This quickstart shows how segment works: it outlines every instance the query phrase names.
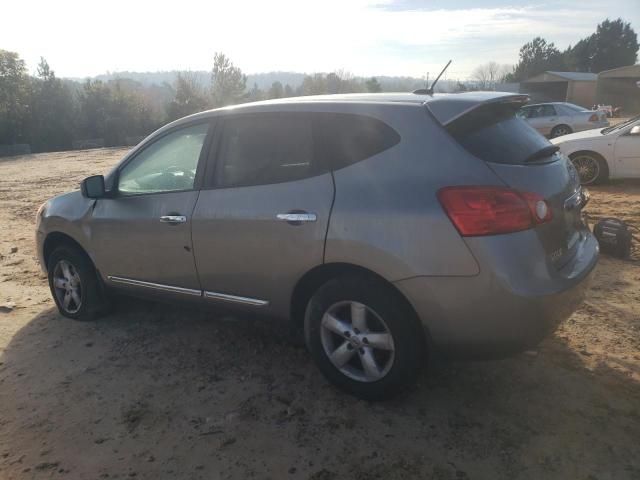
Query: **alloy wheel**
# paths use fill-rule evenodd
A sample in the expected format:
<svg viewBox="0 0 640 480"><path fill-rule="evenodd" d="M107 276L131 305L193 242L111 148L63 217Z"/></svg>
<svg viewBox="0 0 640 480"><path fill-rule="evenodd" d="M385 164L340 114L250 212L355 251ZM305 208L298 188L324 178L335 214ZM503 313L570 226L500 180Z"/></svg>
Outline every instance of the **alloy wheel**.
<svg viewBox="0 0 640 480"><path fill-rule="evenodd" d="M76 268L69 262L65 260L60 260L55 266L53 274L53 285L56 297L60 306L69 314L73 314L78 312L82 305L82 288L80 276Z"/></svg>
<svg viewBox="0 0 640 480"><path fill-rule="evenodd" d="M579 155L571 159L579 175L582 184L591 184L597 179L600 173L600 165L597 159L589 155Z"/></svg>
<svg viewBox="0 0 640 480"><path fill-rule="evenodd" d="M321 342L325 353L333 366L346 376L354 380L362 382L372 382L382 379L389 371L394 363L395 355L395 347L392 334L383 319L369 307L361 303L353 301L343 301L332 305L323 316L321 323Z"/></svg>

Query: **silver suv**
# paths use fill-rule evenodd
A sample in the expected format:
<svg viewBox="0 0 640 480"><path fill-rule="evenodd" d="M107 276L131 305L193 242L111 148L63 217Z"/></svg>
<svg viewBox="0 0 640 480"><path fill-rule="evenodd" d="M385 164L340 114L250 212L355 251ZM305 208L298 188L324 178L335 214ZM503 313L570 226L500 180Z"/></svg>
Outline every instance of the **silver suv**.
<svg viewBox="0 0 640 480"><path fill-rule="evenodd" d="M192 115L161 128L132 150L109 175L85 178L80 190L46 201L37 214L37 249L59 312L73 319L90 319L105 311L111 292L146 294L164 299L188 299L202 305L233 305L236 309L289 319L303 331L309 351L325 376L340 387L363 398L374 399L392 395L412 381L429 352L458 357L496 357L525 349L539 342L578 306L598 256L597 242L582 221L581 209L586 199L570 161L514 113L529 99L525 96L491 92L450 95L389 94L312 97L249 104Z"/></svg>

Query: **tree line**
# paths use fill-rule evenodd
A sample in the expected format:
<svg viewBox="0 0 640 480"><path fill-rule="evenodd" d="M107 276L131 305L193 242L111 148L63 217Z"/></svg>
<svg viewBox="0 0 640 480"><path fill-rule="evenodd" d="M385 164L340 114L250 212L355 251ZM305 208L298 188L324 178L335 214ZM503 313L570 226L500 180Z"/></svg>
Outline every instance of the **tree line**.
<svg viewBox="0 0 640 480"><path fill-rule="evenodd" d="M294 86L276 81L265 89L247 85L247 76L223 53L215 53L209 83L205 84L191 72L179 73L174 82L160 85L148 85L126 78L101 81L89 79L83 82L58 78L45 59L41 58L35 76L29 75L24 61L14 52L0 50L0 145L27 143L34 152L71 149L74 140L101 139L107 147L130 144L169 121L206 109L253 101L305 95L384 91L383 84L376 78L358 78L345 71L305 75L300 85ZM637 35L630 25L621 19L611 21L607 19L597 26L596 32L563 51L538 36L520 48L518 63L513 67L490 62L474 70L471 81L454 83L454 91L493 89L499 82L519 82L548 70L597 72L635 63L638 50ZM400 88L409 91L416 87L402 84ZM398 90L398 83L391 88Z"/></svg>
<svg viewBox="0 0 640 480"><path fill-rule="evenodd" d="M58 78L45 59L41 58L35 77L29 75L24 61L14 52L0 50L0 145L27 143L34 152L70 149L74 140L101 139L107 147L132 143L169 121L203 110L247 102L295 96L331 93L378 92L383 89L376 78L358 79L343 71L326 74L305 75L301 85L296 87L276 81L267 89L259 89L256 84L248 88L246 75L223 53L215 53L210 83L206 86L191 72L180 72L174 82L150 86L128 79L116 79L105 81L88 79L82 82Z"/></svg>

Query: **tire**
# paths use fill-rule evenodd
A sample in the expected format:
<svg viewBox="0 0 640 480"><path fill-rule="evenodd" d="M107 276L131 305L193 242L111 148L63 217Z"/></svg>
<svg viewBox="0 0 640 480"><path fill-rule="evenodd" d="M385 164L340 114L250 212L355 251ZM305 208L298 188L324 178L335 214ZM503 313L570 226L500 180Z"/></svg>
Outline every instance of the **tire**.
<svg viewBox="0 0 640 480"><path fill-rule="evenodd" d="M556 125L551 131L550 137L555 138L560 136L567 135L573 133L573 130L567 125Z"/></svg>
<svg viewBox="0 0 640 480"><path fill-rule="evenodd" d="M425 334L415 314L400 295L382 282L363 276L350 276L331 280L318 289L309 302L305 315L305 341L310 352L319 369L330 382L352 395L367 400L378 400L391 398L413 384L425 361ZM329 356L333 353L335 362Z"/></svg>
<svg viewBox="0 0 640 480"><path fill-rule="evenodd" d="M94 319L107 312L109 304L103 291L96 271L91 261L84 252L75 247L65 245L56 248L50 256L47 264L49 285L54 300L59 311L63 316L73 319L86 321Z"/></svg>
<svg viewBox="0 0 640 480"><path fill-rule="evenodd" d="M578 152L571 155L570 158L579 175L581 184L584 185L595 185L605 183L608 181L609 173L607 162L599 155L593 152Z"/></svg>

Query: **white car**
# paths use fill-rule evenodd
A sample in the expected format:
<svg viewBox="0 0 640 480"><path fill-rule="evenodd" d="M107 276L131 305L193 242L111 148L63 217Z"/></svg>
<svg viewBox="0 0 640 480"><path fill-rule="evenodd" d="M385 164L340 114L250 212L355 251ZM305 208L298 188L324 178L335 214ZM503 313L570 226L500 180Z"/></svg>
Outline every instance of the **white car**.
<svg viewBox="0 0 640 480"><path fill-rule="evenodd" d="M608 179L621 178L640 178L640 115L625 122L603 129L596 129L575 133L552 139L551 142L559 147L561 152L568 156L572 161L580 176L581 183L586 185L606 182Z"/></svg>

